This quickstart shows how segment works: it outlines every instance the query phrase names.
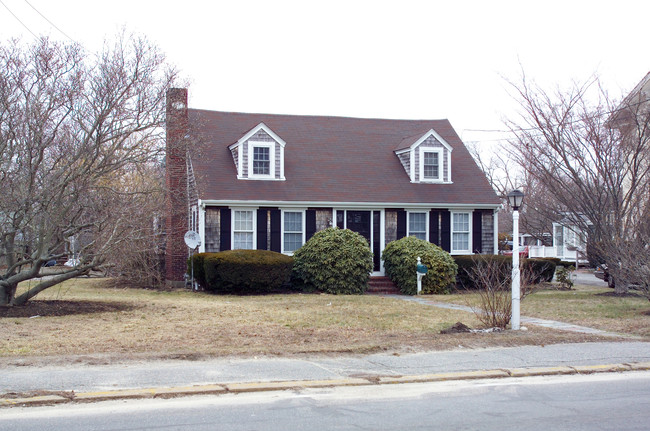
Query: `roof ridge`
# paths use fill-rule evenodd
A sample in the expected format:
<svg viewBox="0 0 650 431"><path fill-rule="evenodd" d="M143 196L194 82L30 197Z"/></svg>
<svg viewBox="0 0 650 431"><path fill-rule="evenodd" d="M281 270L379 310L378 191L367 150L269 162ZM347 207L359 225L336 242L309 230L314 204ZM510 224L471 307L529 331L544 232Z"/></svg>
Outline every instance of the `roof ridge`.
<svg viewBox="0 0 650 431"><path fill-rule="evenodd" d="M402 119L398 118L362 117L358 117L338 115L301 114L283 114L275 113L253 112L223 111L197 108L188 108L188 111L204 112L208 113L229 114L240 115L263 116L284 117L315 118L328 119L326 118L339 119L381 121L412 122L449 122L449 118L439 118L435 119L427 118L414 119L410 118L406 118Z"/></svg>

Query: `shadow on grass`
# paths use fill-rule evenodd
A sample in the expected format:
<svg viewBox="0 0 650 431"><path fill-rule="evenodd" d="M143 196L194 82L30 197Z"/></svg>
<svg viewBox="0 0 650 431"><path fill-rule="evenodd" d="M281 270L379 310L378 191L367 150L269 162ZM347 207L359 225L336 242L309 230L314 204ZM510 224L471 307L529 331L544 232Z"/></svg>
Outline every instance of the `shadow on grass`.
<svg viewBox="0 0 650 431"><path fill-rule="evenodd" d="M5 317L15 317L20 318L37 316L41 317L64 316L82 314L89 314L106 312L129 311L138 308L140 305L120 302L86 301L58 300L31 300L26 305L9 307L0 306L0 318Z"/></svg>

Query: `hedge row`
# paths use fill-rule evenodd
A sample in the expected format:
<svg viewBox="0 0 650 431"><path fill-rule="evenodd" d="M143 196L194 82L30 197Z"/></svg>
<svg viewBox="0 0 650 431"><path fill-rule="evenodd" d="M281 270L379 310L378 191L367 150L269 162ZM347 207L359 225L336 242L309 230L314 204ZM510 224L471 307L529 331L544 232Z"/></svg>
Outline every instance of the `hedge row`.
<svg viewBox="0 0 650 431"><path fill-rule="evenodd" d="M458 266L457 288L462 289L475 289L471 278L474 268L484 266L489 262L496 262L501 272L501 276L505 279L510 279L512 272L512 257L500 255L460 255L458 256L452 256ZM542 282L548 282L552 281L558 263L561 259L553 258L528 258L521 260L522 270L530 274L530 281L535 284Z"/></svg>
<svg viewBox="0 0 650 431"><path fill-rule="evenodd" d="M223 294L239 294L268 293L280 289L289 282L293 265L293 259L289 256L270 251L260 250L231 250L215 253L201 253L193 256L194 262L194 278L205 290ZM188 261L188 274L190 271L191 261Z"/></svg>
<svg viewBox="0 0 650 431"><path fill-rule="evenodd" d="M194 278L205 290L223 294L237 294L268 293L290 284L295 288L309 291L318 290L332 294L361 294L365 292L373 262L368 243L361 235L346 229L330 228L317 233L291 257L276 252L260 250L233 250L214 253L198 253L188 260L188 275L191 271L192 259L194 263Z"/></svg>
<svg viewBox="0 0 650 431"><path fill-rule="evenodd" d="M372 270L372 255L366 241L362 236L347 229L330 228L316 234L292 257L271 251L257 250L233 250L216 253L200 253L193 256L195 281L206 290L223 294L239 294L268 293L293 284L295 288L312 291L317 290L333 294L361 294L366 290L370 271ZM416 293L417 279L415 273L417 257L421 257L422 263L428 267L428 274L422 280L423 293L448 293L455 280L458 289L474 289L471 275L476 267L484 266L489 262L496 262L503 278L507 280L511 277L512 257L499 255L479 255L451 256L440 248L426 241L411 236L389 243L383 254L387 276L399 287L402 293L412 295ZM533 283L552 280L559 259L553 258L522 259L522 269L530 274ZM191 271L191 260L188 260L188 275Z"/></svg>

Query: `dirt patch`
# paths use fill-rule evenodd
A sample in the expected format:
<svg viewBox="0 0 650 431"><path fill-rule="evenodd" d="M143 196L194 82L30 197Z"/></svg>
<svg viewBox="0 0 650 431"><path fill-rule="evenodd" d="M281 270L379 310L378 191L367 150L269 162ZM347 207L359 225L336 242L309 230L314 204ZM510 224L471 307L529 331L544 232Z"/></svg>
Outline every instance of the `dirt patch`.
<svg viewBox="0 0 650 431"><path fill-rule="evenodd" d="M13 317L17 318L42 317L50 317L109 312L130 311L139 307L135 305L121 302L87 301L65 300L33 300L22 306L4 307L0 307L0 317Z"/></svg>

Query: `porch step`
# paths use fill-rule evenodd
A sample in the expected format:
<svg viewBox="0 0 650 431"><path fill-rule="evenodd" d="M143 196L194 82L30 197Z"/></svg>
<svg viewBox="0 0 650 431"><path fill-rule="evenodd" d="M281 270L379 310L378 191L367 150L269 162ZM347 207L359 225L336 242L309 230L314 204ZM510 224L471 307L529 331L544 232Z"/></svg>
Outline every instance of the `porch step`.
<svg viewBox="0 0 650 431"><path fill-rule="evenodd" d="M388 277L370 277L366 293L371 294L401 294L400 291Z"/></svg>

